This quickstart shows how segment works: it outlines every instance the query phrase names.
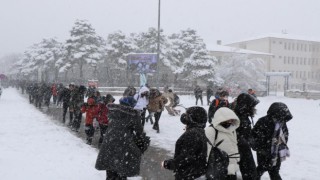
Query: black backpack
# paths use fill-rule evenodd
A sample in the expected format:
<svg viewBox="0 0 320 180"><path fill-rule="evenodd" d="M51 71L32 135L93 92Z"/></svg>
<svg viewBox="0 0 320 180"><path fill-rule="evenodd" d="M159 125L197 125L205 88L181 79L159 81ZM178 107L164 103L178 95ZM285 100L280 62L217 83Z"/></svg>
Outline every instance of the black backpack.
<svg viewBox="0 0 320 180"><path fill-rule="evenodd" d="M224 141L222 140L215 144L214 146L207 138L208 143L212 146L209 156L207 164L206 178L209 180L222 180L226 179L228 173L229 157L227 153L218 148L218 146ZM211 125L215 130L215 141L217 140L218 132L218 130L217 130Z"/></svg>
<svg viewBox="0 0 320 180"><path fill-rule="evenodd" d="M180 99L178 95L176 94L174 94L174 103L178 105L180 103Z"/></svg>

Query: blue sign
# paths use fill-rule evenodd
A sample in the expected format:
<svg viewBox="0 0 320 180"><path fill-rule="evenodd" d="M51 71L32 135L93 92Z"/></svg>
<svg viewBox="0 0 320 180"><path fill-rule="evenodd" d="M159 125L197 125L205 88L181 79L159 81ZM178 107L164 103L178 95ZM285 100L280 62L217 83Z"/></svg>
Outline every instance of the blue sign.
<svg viewBox="0 0 320 180"><path fill-rule="evenodd" d="M135 73L144 74L148 73L152 73L156 72L157 68L157 54L151 53L150 54L144 53L138 53L136 54L129 54L128 57L128 68L131 72Z"/></svg>

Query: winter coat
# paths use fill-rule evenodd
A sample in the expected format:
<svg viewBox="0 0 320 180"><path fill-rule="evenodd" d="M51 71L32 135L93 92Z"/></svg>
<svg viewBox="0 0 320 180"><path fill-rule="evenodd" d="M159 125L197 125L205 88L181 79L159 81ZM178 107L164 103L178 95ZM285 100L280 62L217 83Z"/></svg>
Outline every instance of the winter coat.
<svg viewBox="0 0 320 180"><path fill-rule="evenodd" d="M60 92L59 101L63 101L63 103L65 103L69 104L70 102L71 97L71 93L70 89L66 88L64 88L60 91L58 92Z"/></svg>
<svg viewBox="0 0 320 180"><path fill-rule="evenodd" d="M228 174L231 175L235 175L235 173L239 170L239 166L238 163L240 160L240 158L237 144L237 136L235 130L239 127L240 123L239 119L233 111L228 108L224 107L220 108L215 114L212 123L213 127L211 126L205 128L205 132L207 137L213 145L214 145L223 140L223 142L217 147L224 151L229 155L232 155L230 159L229 158ZM235 120L233 125L226 129L220 123L231 119ZM212 146L208 143L207 159L208 159ZM217 137L216 141L215 138L216 130L218 131ZM239 157L239 158L233 158L235 157Z"/></svg>
<svg viewBox="0 0 320 180"><path fill-rule="evenodd" d="M72 91L71 92L70 106L69 107L75 111L80 110L84 102L84 96L80 91L79 87L74 87L76 88Z"/></svg>
<svg viewBox="0 0 320 180"><path fill-rule="evenodd" d="M288 141L289 131L286 124L287 121L291 120L292 117L290 112L289 111L290 115L288 116L283 113L283 114L277 112L285 111L284 110L285 106L280 106L276 103L274 103L273 107L271 106L268 111L266 116L263 117L259 119L252 130L251 134L254 144L256 150L259 151L271 152L271 147L273 135L275 128L276 121L280 121L284 122L284 125L282 126L282 130L284 134L286 134L285 138L287 143Z"/></svg>
<svg viewBox="0 0 320 180"><path fill-rule="evenodd" d="M199 87L196 87L194 90L195 97L201 97L202 95L203 90Z"/></svg>
<svg viewBox="0 0 320 180"><path fill-rule="evenodd" d="M169 102L170 103L166 106L171 107L174 105L174 93L172 92L167 92L169 93L164 93L163 96L167 98Z"/></svg>
<svg viewBox="0 0 320 180"><path fill-rule="evenodd" d="M168 101L167 98L160 94L159 95L153 98L150 97L148 106L147 107L150 112L159 112L163 111L165 105Z"/></svg>
<svg viewBox="0 0 320 180"><path fill-rule="evenodd" d="M208 110L208 122L211 123L212 123L212 118L213 118L216 111L221 107L229 107L229 102L227 100L223 100L218 98L219 99L214 99L211 103Z"/></svg>
<svg viewBox="0 0 320 180"><path fill-rule="evenodd" d="M57 88L56 84L53 84L51 88L51 91L53 96L57 96L58 94Z"/></svg>
<svg viewBox="0 0 320 180"><path fill-rule="evenodd" d="M137 102L134 108L135 109L140 110L144 110L142 109L146 108L149 103L149 99L145 96L141 97L143 96L140 94L144 93L149 92L149 89L146 87L142 87L137 94L134 95L134 98Z"/></svg>
<svg viewBox="0 0 320 180"><path fill-rule="evenodd" d="M97 118L98 114L98 108L93 99L91 98L89 98L88 101L88 103L84 105L81 107L81 111L82 113L86 113L85 124L86 125L92 125L95 118ZM93 104L91 104L89 103L90 100L93 101Z"/></svg>
<svg viewBox="0 0 320 180"><path fill-rule="evenodd" d="M192 180L197 178L205 174L206 170L206 166L207 144L207 140L205 134L204 129L195 124L188 127L186 131L180 136L176 143L175 147L175 151L174 158L169 160L164 161L164 165L165 169L174 170L176 179Z"/></svg>
<svg viewBox="0 0 320 180"><path fill-rule="evenodd" d="M108 111L109 111L107 107L104 103L99 103L97 107L98 108L98 112L97 117L99 124L109 125L108 124Z"/></svg>
<svg viewBox="0 0 320 180"><path fill-rule="evenodd" d="M141 157L142 153L134 141L134 136L136 135L140 136L143 132L143 128L140 121L141 117L139 112L128 106L121 105L117 104L108 104L109 114L108 116L109 120L109 126L107 130L106 135L98 155L95 167L99 170L108 170L117 172L121 176L131 177L139 174L140 169Z"/></svg>

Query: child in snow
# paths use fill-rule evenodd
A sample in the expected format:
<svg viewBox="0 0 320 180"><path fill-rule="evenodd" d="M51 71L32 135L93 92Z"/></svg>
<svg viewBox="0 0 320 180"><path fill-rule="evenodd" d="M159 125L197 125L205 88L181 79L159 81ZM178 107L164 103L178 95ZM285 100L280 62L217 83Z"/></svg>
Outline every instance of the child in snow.
<svg viewBox="0 0 320 180"><path fill-rule="evenodd" d="M81 112L84 113L86 113L85 126L85 132L87 136L87 144L91 145L94 133L95 129L94 131L93 122L96 117L97 119L98 109L96 103L95 105L95 100L92 98L88 98L87 103L83 103L85 104L81 107Z"/></svg>
<svg viewBox="0 0 320 180"><path fill-rule="evenodd" d="M100 131L99 146L100 146L103 141L103 139L105 135L106 131L108 127L108 111L107 104L113 103L115 100L111 94L107 94L107 95L102 97L102 100L99 104L98 102L97 109L98 107L97 117L99 124Z"/></svg>

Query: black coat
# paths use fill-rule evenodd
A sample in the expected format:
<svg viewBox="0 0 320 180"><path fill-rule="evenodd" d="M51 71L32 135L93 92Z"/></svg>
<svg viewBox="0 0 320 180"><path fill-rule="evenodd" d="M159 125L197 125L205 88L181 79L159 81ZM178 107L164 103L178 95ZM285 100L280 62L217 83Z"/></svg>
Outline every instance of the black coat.
<svg viewBox="0 0 320 180"><path fill-rule="evenodd" d="M287 122L292 119L292 115L288 108L285 104L278 102L272 104L268 110L267 115L259 119L255 125L251 133L251 134L254 144L256 150L264 150L268 152L271 151L271 142L272 140L276 122L281 122L283 123L282 130L285 135L286 141L287 143L288 141L289 131L287 127L286 122Z"/></svg>
<svg viewBox="0 0 320 180"><path fill-rule="evenodd" d="M108 116L109 120L109 126L104 140L99 153L97 159L95 167L99 170L109 170L117 172L119 175L129 177L134 176L139 174L140 168L141 157L142 153L133 140L135 135L140 136L143 132L143 128L141 124L139 112L130 107L117 104L109 104L108 106L109 112Z"/></svg>
<svg viewBox="0 0 320 180"><path fill-rule="evenodd" d="M66 88L64 88L60 91L62 92L58 91L60 92L59 101L63 101L63 103L65 103L69 104L71 97L71 93L70 89Z"/></svg>
<svg viewBox="0 0 320 180"><path fill-rule="evenodd" d="M205 174L206 170L206 166L207 144L207 139L205 135L204 129L199 127L189 127L184 134L182 134L176 143L175 147L175 151L174 158L169 160L165 160L165 168L172 170L175 172L176 179L194 179L201 176Z"/></svg>

